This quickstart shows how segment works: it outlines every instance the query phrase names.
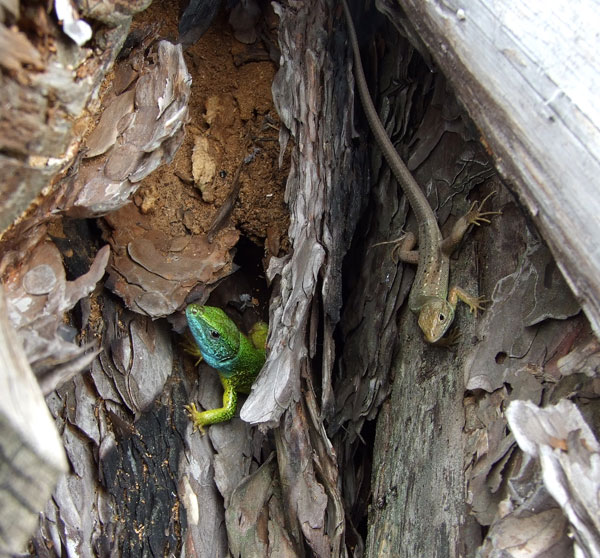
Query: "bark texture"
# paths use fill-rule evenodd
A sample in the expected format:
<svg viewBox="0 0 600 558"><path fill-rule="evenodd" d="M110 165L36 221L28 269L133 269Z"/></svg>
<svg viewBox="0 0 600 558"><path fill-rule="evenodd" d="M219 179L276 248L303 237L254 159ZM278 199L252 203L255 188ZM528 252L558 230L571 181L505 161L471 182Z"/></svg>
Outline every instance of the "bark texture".
<svg viewBox="0 0 600 558"><path fill-rule="evenodd" d="M108 0L80 6L80 16L96 20L93 50L78 46L58 28L57 14L0 0L0 86L15 95L0 100L1 170L7 185L0 198L0 224L9 224L44 184L52 187L2 239L0 273L6 293L6 320L0 321L0 353L17 365L1 372L9 387L26 383L30 365L44 391L71 468L47 455L56 433L46 435L39 397L19 396L22 406L1 404L8 478L28 500L29 530L46 502L29 549L38 556L185 556L356 557L414 556L505 558L524 546L536 557L591 556L598 544L595 502L586 495L597 493L600 346L561 274L562 268L572 284L589 286L596 253L592 249L579 277L557 247L562 233L569 247L589 223L564 229L572 200L587 205L576 188L568 201L553 195L563 169L545 165L539 149L529 151L521 116L541 133L549 161L580 146L560 142L550 151L548 134L567 120L562 96L547 105L557 118L550 129L538 122L539 102L482 111L494 98L482 84L505 77L506 64L489 64L484 75L472 58L457 55L483 5L446 12L447 3L381 2L377 6L351 5L370 87L387 132L429 200L444 233L476 201L495 191L486 208L503 212L465 236L451 260L451 284L489 299L486 311L475 319L461 303L455 320L461 334L453 348L427 345L406 303L415 270L395 260L395 240L417 227L413 213L372 140L354 92L352 61L341 5L325 0L274 4L273 14L254 2L240 2L229 15L236 36L260 36L267 46L238 50L209 30L207 44L187 50L161 40L154 24L140 26L123 52L97 119L95 95L128 29L130 14L144 5L131 2L117 10ZM269 259L269 350L267 362L238 416L228 423L212 425L204 437L193 431L183 409L191 400L208 409L220 405L222 388L215 372L185 356L180 333L186 328L181 310L192 298L227 308L245 330L262 312L253 294L268 292L260 280L264 252L239 235L264 239ZM176 155L187 114L196 116L184 165L134 194L135 203L95 219L125 202L140 178ZM274 140L278 132L282 161L290 160L284 198L290 213L288 236L283 239L281 210L269 224L274 185L282 178L264 159L277 159L264 145ZM271 57L279 62L271 93L282 124L243 90ZM225 65L222 56L233 59L241 90L211 83ZM32 455L34 484L20 488L14 473L21 455ZM1 517L7 550L21 549L26 535ZM505 188L476 127L494 144L499 169L514 181L516 193ZM192 2L184 12L196 34L206 30L193 16L203 3ZM175 30L178 5L148 9L158 20L170 9ZM69 32L78 40L87 31L76 12ZM82 152L78 118L92 129ZM591 290L585 304L593 323L597 292ZM541 207L531 222L518 200ZM247 232L248 215L268 224ZM236 161L225 157L243 135ZM248 183L263 180L269 185L252 191ZM16 335L26 351L12 351ZM556 172L547 183L533 180ZM58 219L60 212L83 219ZM584 212L599 202L594 194Z"/></svg>
<svg viewBox="0 0 600 558"><path fill-rule="evenodd" d="M600 334L600 248L596 239L600 237L600 202L595 185L600 172L600 115L597 110L596 91L600 77L598 67L593 61L600 42L595 31L600 21L596 4L590 0L581 0L569 6L569 10L556 10L542 0L525 4L516 0L500 4L478 1L422 2L411 0L402 0L399 4L435 62L447 76L461 102L481 131L500 172L512 183L521 201L542 233L571 288L580 301L596 334Z"/></svg>
<svg viewBox="0 0 600 558"><path fill-rule="evenodd" d="M99 87L127 36L132 14L146 7L149 2L132 2L117 11L106 2L95 3L89 10L83 9L81 15L99 23L94 40L100 50L92 56L90 48L77 45L63 31L44 3L3 2L0 23L0 58L1 62L0 87L3 92L0 108L0 164L3 187L0 193L0 231L4 231L56 177L70 166L77 151L80 139L86 125L80 120L88 104L97 97ZM74 130L74 122L79 122L79 126ZM21 29L14 24L18 21Z"/></svg>

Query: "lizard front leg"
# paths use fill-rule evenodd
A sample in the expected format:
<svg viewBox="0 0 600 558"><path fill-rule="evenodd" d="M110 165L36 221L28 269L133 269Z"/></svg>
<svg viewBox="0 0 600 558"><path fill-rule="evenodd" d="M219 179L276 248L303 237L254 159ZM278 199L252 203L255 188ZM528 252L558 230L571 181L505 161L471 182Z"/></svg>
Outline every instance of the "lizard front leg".
<svg viewBox="0 0 600 558"><path fill-rule="evenodd" d="M468 212L456 222L449 237L443 240L441 248L444 253L450 254L461 240L470 225L474 225L478 226L484 223L491 223L487 217L493 215L502 215L501 211L483 211L484 204L496 192L492 192L479 203L476 201L472 204ZM468 305L471 312L476 315L478 310L484 310L483 303L486 302L485 297L476 297L469 294L459 287L455 286L449 289L448 298L448 303L455 309L459 299Z"/></svg>
<svg viewBox="0 0 600 558"><path fill-rule="evenodd" d="M210 409L202 412L197 410L195 403L185 406L186 413L193 423L193 430L199 430L201 434L205 434L204 426L226 421L230 420L234 416L237 406L237 393L233 383L230 379L221 376L221 382L224 388L223 399L223 406L220 408Z"/></svg>
<svg viewBox="0 0 600 558"><path fill-rule="evenodd" d="M489 224L490 220L486 217L494 215L501 215L502 211L483 211L484 203L497 192L491 192L480 202L474 201L470 207L468 212L455 223L451 231L450 235L443 240L441 245L441 249L444 254L449 255L453 252L471 225L479 226L484 223Z"/></svg>
<svg viewBox="0 0 600 558"><path fill-rule="evenodd" d="M450 305L455 309L459 299L470 307L470 312L476 316L478 310L484 311L482 304L488 301L483 297L477 297L470 295L460 287L454 286L450 288L447 299Z"/></svg>

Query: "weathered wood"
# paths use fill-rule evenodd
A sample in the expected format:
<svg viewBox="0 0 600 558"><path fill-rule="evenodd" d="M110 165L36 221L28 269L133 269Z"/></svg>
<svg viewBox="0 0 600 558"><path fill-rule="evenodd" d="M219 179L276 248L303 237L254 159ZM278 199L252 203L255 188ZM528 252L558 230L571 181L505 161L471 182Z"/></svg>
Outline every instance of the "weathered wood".
<svg viewBox="0 0 600 558"><path fill-rule="evenodd" d="M35 30L37 36L46 37L46 45L38 51L23 33L14 28L8 29L7 22L0 22L0 66L8 67L12 72L0 72L0 89L3 93L0 105L0 233L4 232L46 187L72 163L85 127L84 110L98 95L100 84L109 70L127 35L131 18L124 7L116 18L117 27L100 27L95 34L95 42L99 46L97 56L91 57L89 48L76 46L63 32L57 22L47 15L42 7L33 3L20 6L20 24ZM97 9L94 19L102 19L101 9ZM15 10L15 18L19 13L18 4ZM137 10L132 1L131 12ZM46 48L52 42L53 48Z"/></svg>
<svg viewBox="0 0 600 558"><path fill-rule="evenodd" d="M454 351L425 344L415 316L405 307L396 315L411 286L414 270L393 260L393 240L416 226L406 200L377 148L372 150L372 214L364 219L362 247L348 258L361 262L355 268L359 278L349 294L343 321L344 343L336 394L339 422L349 421L344 434L334 438L344 477L346 505L358 525L366 506L360 501L362 468L373 467L365 556L460 556L465 545L464 528L468 518L464 491L463 430L464 424L462 355L474 349L468 341ZM386 52L377 65L378 73L373 75L374 64L365 43L362 60L373 78L371 88L377 98L376 105L387 130L437 214L444 231L470 206L466 198L483 200L484 192L471 189L495 174L477 141L469 132L461 112L441 75L434 76L411 46L372 13L362 13L355 2L355 19L361 40L366 40L372 27L379 23L376 34L385 37ZM474 294L478 285L487 296L499 271L483 265L484 273L474 267L479 246L485 241L485 254L498 225L495 220L490 227L484 227L476 241L470 235L452 263L452 280ZM355 432L359 432L366 418L372 417L387 394L390 376L394 376L392 393L379 415L372 459L356 448ZM457 322L466 341L474 337L475 321L466 318L464 307L458 309ZM492 202L495 210L510 202L510 198L493 177L484 190L501 192ZM367 143L370 137L364 125L360 130L362 142ZM469 543L472 549L478 540Z"/></svg>
<svg viewBox="0 0 600 558"><path fill-rule="evenodd" d="M597 496L600 483L600 446L592 430L575 404L567 399L562 399L558 404L541 409L529 401L513 401L509 407L506 414L511 428L520 447L526 454L539 458L543 472L546 486L573 526L573 537L578 548L578 554L586 556L600 556L600 508ZM548 531L548 512L544 521L538 521L535 527ZM562 515L554 513L555 517L566 522ZM562 555L566 555L564 549Z"/></svg>
<svg viewBox="0 0 600 558"><path fill-rule="evenodd" d="M371 89L385 127L434 208L443 231L448 231L456 218L467 210L470 200L482 199L487 192L498 191L490 205L504 213L465 238L451 260L451 283L491 299L483 316L472 319L463 305L458 307L456 323L462 335L453 349L426 345L410 311L404 306L395 320L395 312L411 287L412 270L393 261L392 243L403 231L416 229L411 211L405 221L407 205L378 150L373 149L373 214L363 219L364 245L357 239L358 253L350 253L348 260L359 261L359 278L349 294L343 324L344 344L337 387L339 419L350 422L344 428L350 435L334 438L343 476L345 505L357 525L366 506L361 499L361 468L373 467L365 556L499 557L502 553L483 553L481 549L500 549L506 540L525 541L543 548L568 549L567 522L556 507L542 508L534 523L525 521L527 512L542 502L526 489L537 486L519 467L521 462L502 412L509 399L540 400L553 390L540 374L551 355L567 350L569 340L580 332L584 317L568 318L579 311L541 239L528 228L526 219L515 200L490 171L475 128L460 108L440 72L431 72L426 60L415 56L412 48L382 23L375 33L381 49L370 58L367 39L376 21L369 12L361 14L358 2L354 5L365 64L371 71ZM381 399L390 366L393 378L392 393L379 412L372 462L353 447L353 437ZM534 539L531 528L549 517L554 518L549 538ZM505 536L483 541L484 528L491 526ZM499 523L511 508L510 522ZM398 12L389 19L398 27ZM482 181L483 189L468 191ZM359 433L367 439L369 428ZM390 346L396 349L389 361Z"/></svg>
<svg viewBox="0 0 600 558"><path fill-rule="evenodd" d="M600 334L600 227L600 196L597 185L600 174L600 113L597 102L600 70L596 61L600 43L597 31L600 25L600 13L592 0L578 0L564 9L557 3L543 0L492 2L481 0L440 0L425 2L418 0L401 0L400 4L436 62L455 88L457 95L477 125L495 157L497 167L512 184L548 243L565 277L582 304L596 334Z"/></svg>
<svg viewBox="0 0 600 558"><path fill-rule="evenodd" d="M38 522L38 513L42 511L54 488L60 474L68 469L63 447L41 391L14 330L8 319L8 314L3 291L0 286L0 394L0 456L0 534L0 554L21 553Z"/></svg>

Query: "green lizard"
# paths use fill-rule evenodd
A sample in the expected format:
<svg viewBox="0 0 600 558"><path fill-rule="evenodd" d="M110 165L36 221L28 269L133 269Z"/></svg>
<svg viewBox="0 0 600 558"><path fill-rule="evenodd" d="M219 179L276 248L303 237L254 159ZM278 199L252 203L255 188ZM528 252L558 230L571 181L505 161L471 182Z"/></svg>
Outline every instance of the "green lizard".
<svg viewBox="0 0 600 558"><path fill-rule="evenodd" d="M361 61L357 38L351 15L346 0L342 0L351 44L354 56L355 77L360 98L371 130L388 164L404 192L417 219L419 248L418 253L410 250L410 239L398 254L402 260L411 263L418 263L416 275L409 296L409 309L418 316L418 322L427 342L432 343L438 342L448 330L454 318L455 309L459 299L468 305L473 314L482 309L483 298L471 296L457 286L448 289L449 279L449 257L470 225L477 225L491 222L484 217L501 212L483 212L482 208L489 195L480 204L474 203L467 214L457 221L448 239L443 239L434 213L426 198L389 138L378 116L369 92Z"/></svg>
<svg viewBox="0 0 600 558"><path fill-rule="evenodd" d="M196 409L195 403L185 406L186 412L193 422L194 428L204 434L204 426L230 420L235 413L237 406L237 393L249 393L252 384L265 362L265 346L268 326L263 322L256 322L249 334L250 339L241 333L233 321L219 308L192 303L186 307L186 316L190 330L198 347L198 352L208 365L216 369L219 374L224 390L222 407L201 412Z"/></svg>

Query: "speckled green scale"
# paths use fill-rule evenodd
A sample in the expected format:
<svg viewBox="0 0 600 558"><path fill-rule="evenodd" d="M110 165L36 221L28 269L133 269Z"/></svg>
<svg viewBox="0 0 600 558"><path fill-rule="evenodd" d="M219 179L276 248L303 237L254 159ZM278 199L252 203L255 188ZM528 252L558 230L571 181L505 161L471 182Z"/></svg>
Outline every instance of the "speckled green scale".
<svg viewBox="0 0 600 558"><path fill-rule="evenodd" d="M220 308L195 304L190 304L186 309L186 315L189 327L203 359L219 373L224 390L222 407L199 412L194 403L186 406L186 410L195 427L204 432L204 426L229 420L234 416L237 406L237 392L248 393L252 384L265 362L265 348L267 325L261 322L255 324L250 333L250 339L240 332L236 325Z"/></svg>

